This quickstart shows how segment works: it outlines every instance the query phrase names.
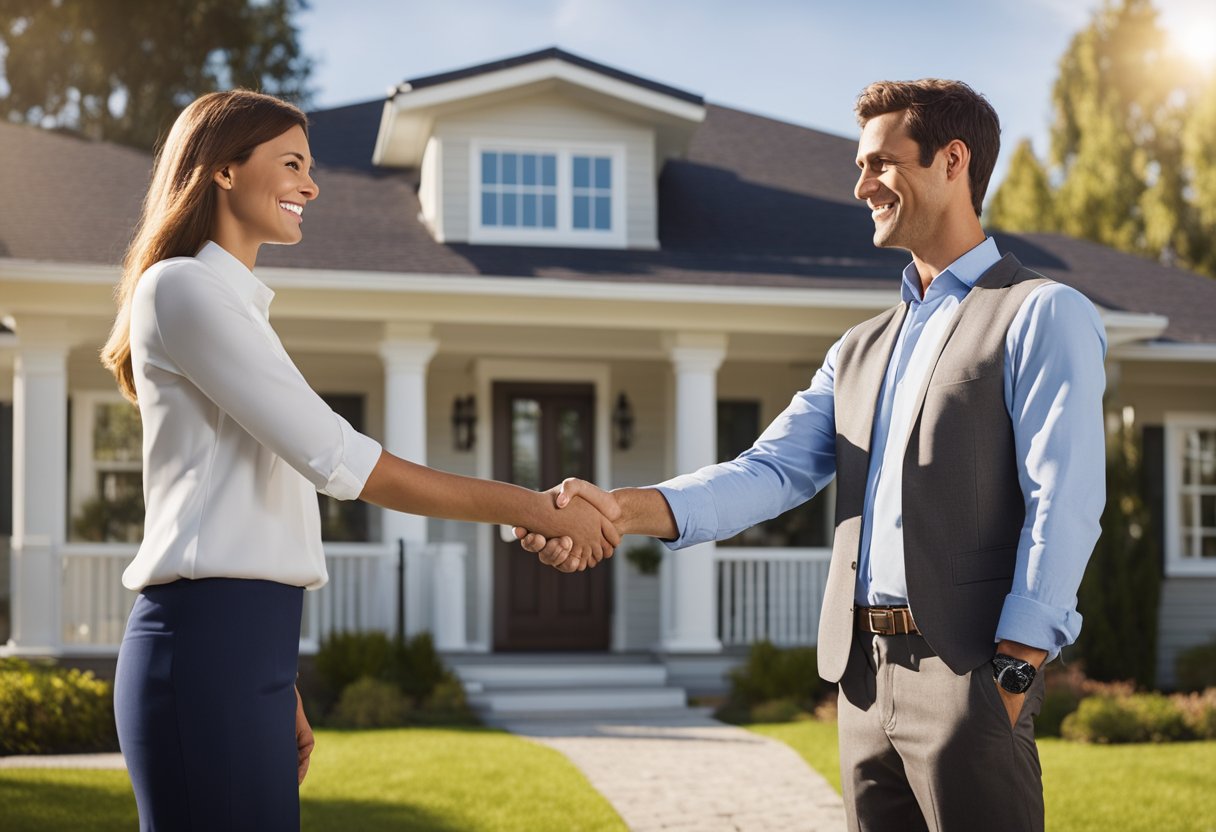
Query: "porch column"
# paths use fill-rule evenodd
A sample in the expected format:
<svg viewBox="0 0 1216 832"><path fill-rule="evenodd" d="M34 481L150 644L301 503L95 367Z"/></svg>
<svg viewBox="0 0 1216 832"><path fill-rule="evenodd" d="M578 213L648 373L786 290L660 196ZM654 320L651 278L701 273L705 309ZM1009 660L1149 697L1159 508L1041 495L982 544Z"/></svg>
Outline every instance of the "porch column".
<svg viewBox="0 0 1216 832"><path fill-rule="evenodd" d="M668 348L675 376L675 465L678 473L689 473L716 462L717 435L716 414L717 407L716 374L726 354L725 336L681 333L672 338ZM664 652L717 652L722 648L717 636L717 605L715 579L715 543L709 542L667 554L667 569L661 571L661 598L670 608L664 619L667 624L661 640Z"/></svg>
<svg viewBox="0 0 1216 832"><path fill-rule="evenodd" d="M425 466L427 454L426 411L426 377L428 365L439 347L430 326L390 323L385 326L385 336L379 351L385 368L385 397L384 446L391 454ZM386 510L383 515L383 535L385 542L395 545L398 538L406 541L405 598L405 628L408 636L427 629L430 623L425 604L429 594L425 579L423 549L427 540L427 518ZM390 579L382 582L383 609L391 610L396 596Z"/></svg>
<svg viewBox="0 0 1216 832"><path fill-rule="evenodd" d="M15 357L13 383L13 526L11 559L12 629L9 647L22 654L57 654L60 648L60 581L59 552L66 535L67 467L67 362L70 341L57 337L55 325L44 329L39 322L24 320L18 322L19 343Z"/></svg>

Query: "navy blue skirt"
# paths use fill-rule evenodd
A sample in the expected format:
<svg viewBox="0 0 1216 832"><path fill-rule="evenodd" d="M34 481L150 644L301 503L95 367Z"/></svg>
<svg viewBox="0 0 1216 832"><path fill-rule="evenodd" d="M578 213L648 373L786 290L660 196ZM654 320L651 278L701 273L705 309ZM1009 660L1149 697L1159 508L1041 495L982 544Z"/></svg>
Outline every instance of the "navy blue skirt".
<svg viewBox="0 0 1216 832"><path fill-rule="evenodd" d="M304 589L262 580L216 578L147 587L136 599L120 649L115 684L115 711L120 743L137 800L141 830L221 830L298 831L300 825L294 695Z"/></svg>

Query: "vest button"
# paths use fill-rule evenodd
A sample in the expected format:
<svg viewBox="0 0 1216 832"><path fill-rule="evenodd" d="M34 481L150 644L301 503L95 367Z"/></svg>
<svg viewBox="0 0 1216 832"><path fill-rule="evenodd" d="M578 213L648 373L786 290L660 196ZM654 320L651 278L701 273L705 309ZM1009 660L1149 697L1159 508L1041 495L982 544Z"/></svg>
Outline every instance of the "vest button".
<svg viewBox="0 0 1216 832"><path fill-rule="evenodd" d="M895 528L902 528L902 515L898 515L895 521Z"/></svg>
<svg viewBox="0 0 1216 832"><path fill-rule="evenodd" d="M858 569L857 568L857 561L852 561L851 564L851 568L854 570Z"/></svg>

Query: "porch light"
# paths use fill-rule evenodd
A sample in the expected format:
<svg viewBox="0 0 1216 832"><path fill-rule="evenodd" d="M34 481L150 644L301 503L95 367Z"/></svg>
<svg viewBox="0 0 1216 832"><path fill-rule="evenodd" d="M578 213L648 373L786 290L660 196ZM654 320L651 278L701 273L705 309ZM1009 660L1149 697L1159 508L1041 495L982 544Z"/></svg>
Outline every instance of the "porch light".
<svg viewBox="0 0 1216 832"><path fill-rule="evenodd" d="M612 414L612 421L616 436L616 447L620 450L628 450L633 444L633 431L635 419L632 407L625 393L620 392Z"/></svg>
<svg viewBox="0 0 1216 832"><path fill-rule="evenodd" d="M475 397L471 394L465 397L457 396L453 401L451 417L454 448L458 451L467 451L473 449L475 442L476 410Z"/></svg>

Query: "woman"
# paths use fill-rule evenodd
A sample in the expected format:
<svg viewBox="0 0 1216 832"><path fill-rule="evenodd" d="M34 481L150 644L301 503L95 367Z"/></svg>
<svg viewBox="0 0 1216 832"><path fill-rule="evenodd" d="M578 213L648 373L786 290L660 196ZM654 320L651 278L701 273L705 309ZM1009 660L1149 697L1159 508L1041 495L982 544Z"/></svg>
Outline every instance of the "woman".
<svg viewBox="0 0 1216 832"><path fill-rule="evenodd" d="M460 520L519 525L574 539L586 564L608 555L620 540L611 524L586 503L558 514L551 497L510 485L445 474L395 458L330 410L302 379L267 321L272 292L251 273L261 244L293 244L300 241L303 213L320 191L311 177L306 117L296 107L248 90L208 94L187 107L176 121L157 159L137 232L125 258L115 326L101 357L127 397L139 405L142 421L146 509L145 540L122 580L139 593L120 649L115 690L116 719L144 830L294 830L299 828L298 786L307 772L312 736L295 688L303 591L326 583L316 490L341 499L359 498L393 510Z"/></svg>

